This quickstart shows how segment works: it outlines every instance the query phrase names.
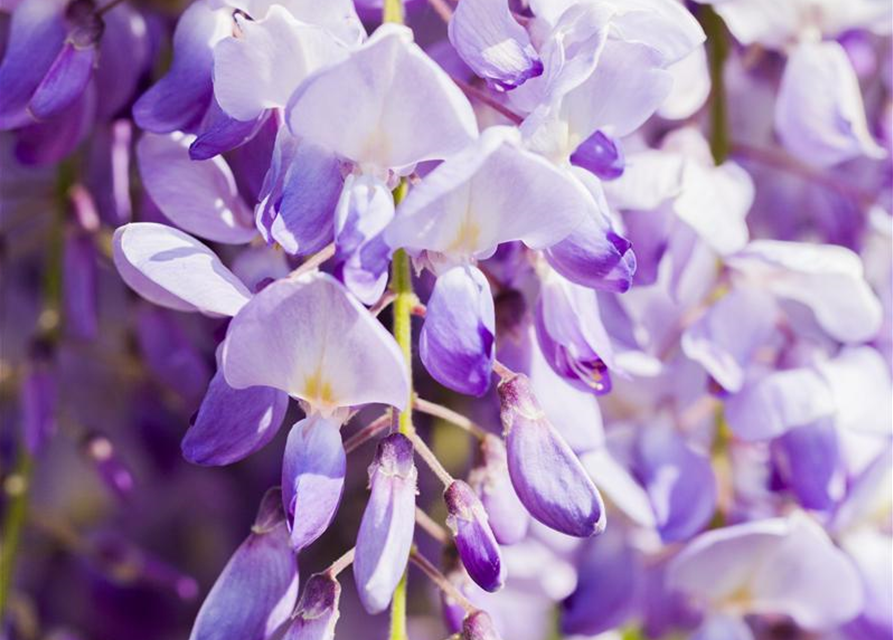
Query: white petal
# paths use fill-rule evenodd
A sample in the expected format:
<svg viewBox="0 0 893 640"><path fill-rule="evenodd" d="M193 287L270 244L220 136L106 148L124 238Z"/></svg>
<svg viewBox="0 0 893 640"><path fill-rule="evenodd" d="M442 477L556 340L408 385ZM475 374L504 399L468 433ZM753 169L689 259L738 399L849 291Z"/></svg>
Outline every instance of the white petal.
<svg viewBox="0 0 893 640"><path fill-rule="evenodd" d="M470 103L445 72L412 41L412 32L405 27L387 24L379 28L365 45L352 53L349 58L322 71L303 84L290 103L287 112L288 123L293 133L358 163L382 169L407 167L424 160L442 159L458 151L477 136L477 126Z"/></svg>
<svg viewBox="0 0 893 640"><path fill-rule="evenodd" d="M264 20L254 21L237 16L236 20L242 32L242 36L226 38L217 44L214 51L214 90L218 103L231 117L245 121L252 120L269 108L285 107L294 90L312 73L323 66L342 60L347 54L347 49L329 32L322 27L297 21L283 6L272 6Z"/></svg>
<svg viewBox="0 0 893 640"><path fill-rule="evenodd" d="M158 223L128 223L117 229L113 240L114 262L124 281L139 294L154 303L181 311L198 311L210 316L233 316L252 296L238 278L224 266L218 257L202 243L179 230Z"/></svg>
<svg viewBox="0 0 893 640"><path fill-rule="evenodd" d="M234 389L258 385L274 387L305 400L320 411L331 412L338 408L371 403L382 403L404 408L408 400L409 386L405 363L393 336L332 277L321 272L294 279L280 279L259 292L231 322L224 347L223 363L226 380Z"/></svg>

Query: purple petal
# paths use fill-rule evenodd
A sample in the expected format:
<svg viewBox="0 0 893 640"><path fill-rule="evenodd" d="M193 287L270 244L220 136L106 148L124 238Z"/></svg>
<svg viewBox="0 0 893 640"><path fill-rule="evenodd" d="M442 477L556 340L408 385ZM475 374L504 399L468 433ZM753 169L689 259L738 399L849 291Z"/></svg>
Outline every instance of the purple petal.
<svg viewBox="0 0 893 640"><path fill-rule="evenodd" d="M590 288L616 292L625 292L630 288L636 268L635 256L631 248L631 243L614 231L605 209L592 211L569 237L545 250L545 255L550 265L568 280Z"/></svg>
<svg viewBox="0 0 893 640"><path fill-rule="evenodd" d="M165 135L145 133L137 144L137 157L144 187L151 199L171 222L189 233L216 242L240 244L249 242L256 234L250 209L239 194L234 177L226 161L220 156L202 162L190 159L189 148L193 138L177 133Z"/></svg>
<svg viewBox="0 0 893 640"><path fill-rule="evenodd" d="M64 278L63 282L64 288L63 293L65 328L72 335L82 339L92 339L97 335L98 327L97 262L98 258L93 237L82 232L70 229L66 235L63 252Z"/></svg>
<svg viewBox="0 0 893 640"><path fill-rule="evenodd" d="M526 31L513 17L507 0L464 0L456 8L448 26L449 39L462 59L480 76L499 89L510 90L543 73L543 64L534 48Z"/></svg>
<svg viewBox="0 0 893 640"><path fill-rule="evenodd" d="M612 138L600 131L596 131L588 138L582 142L570 156L570 162L576 166L586 169L603 180L610 180L618 178L623 174L625 166L624 154L617 140Z"/></svg>
<svg viewBox="0 0 893 640"><path fill-rule="evenodd" d="M360 600L367 612L375 615L387 607L406 567L413 538L415 522L415 501L417 473L413 460L413 446L407 438L400 434L392 434L380 442L375 459L369 470L371 494L363 515L357 539L353 570Z"/></svg>
<svg viewBox="0 0 893 640"><path fill-rule="evenodd" d="M33 116L39 120L46 120L61 112L71 105L82 93L91 77L96 60L96 49L93 45L81 48L69 41L63 47L50 69L33 94L28 107Z"/></svg>
<svg viewBox="0 0 893 640"><path fill-rule="evenodd" d="M745 621L741 618L730 614L716 613L710 615L692 635L692 640L754 640L753 632Z"/></svg>
<svg viewBox="0 0 893 640"><path fill-rule="evenodd" d="M327 573L313 574L306 584L283 640L334 640L335 634L335 627L339 617L339 603L341 592L341 587L337 580Z"/></svg>
<svg viewBox="0 0 893 640"><path fill-rule="evenodd" d="M789 430L772 442L772 452L777 470L786 486L793 492L802 506L808 509L827 510L833 507L843 496L846 482L844 462L836 428L831 420L821 420L816 423Z"/></svg>
<svg viewBox="0 0 893 640"><path fill-rule="evenodd" d="M284 127L277 135L272 162L265 178L258 205L255 210L257 227L268 242L276 242L289 254L309 255L318 251L332 241L335 211L345 183L341 173L341 163L335 155L314 144L298 140Z"/></svg>
<svg viewBox="0 0 893 640"><path fill-rule="evenodd" d="M154 133L166 133L178 130L186 130L199 122L209 105L213 91L212 83L213 45L231 33L232 26L231 9L227 8L215 10L207 2L194 2L183 13L174 32L173 45L173 61L168 73L139 98L133 108L134 119L141 128Z"/></svg>
<svg viewBox="0 0 893 640"><path fill-rule="evenodd" d="M469 482L479 497L489 518L489 524L497 541L505 546L519 542L526 536L529 524L529 518L512 485L508 470L506 449L501 439L493 435L487 435L481 446L482 465L473 469L469 477Z"/></svg>
<svg viewBox="0 0 893 640"><path fill-rule="evenodd" d="M21 415L24 445L31 455L36 455L41 452L56 431L56 409L58 393L55 374L50 363L40 356L34 359L22 382L20 391Z"/></svg>
<svg viewBox="0 0 893 640"><path fill-rule="evenodd" d="M131 494L134 484L134 479L130 470L121 458L109 438L99 433L92 433L81 443L81 448L84 454L94 467L101 481L116 495L121 499L125 499Z"/></svg>
<svg viewBox="0 0 893 640"><path fill-rule="evenodd" d="M562 604L561 630L568 635L594 636L622 625L633 611L635 605L641 568L634 551L625 541L626 532L612 527L605 534L587 542L578 565L579 574L576 589Z"/></svg>
<svg viewBox="0 0 893 640"><path fill-rule="evenodd" d="M64 0L25 0L16 7L9 25L9 39L0 69L0 86L4 87L0 95L0 131L21 127L34 121L25 109L32 95L52 65L64 43L66 32L63 18Z"/></svg>
<svg viewBox="0 0 893 640"><path fill-rule="evenodd" d="M382 238L382 232L394 218L394 202L392 194L385 183L373 177L351 175L344 181L344 189L335 211L335 228L336 258L339 262L339 273L347 288L365 304L374 304L382 295L387 283L390 250Z"/></svg>
<svg viewBox="0 0 893 640"><path fill-rule="evenodd" d="M232 556L202 605L191 632L190 640L230 640L237 638L248 640L265 640L273 636L280 626L288 620L298 594L298 574L297 559L289 543L288 531L279 506L273 512L271 502L279 502L278 491L270 491L265 497L252 532Z"/></svg>
<svg viewBox="0 0 893 640"><path fill-rule="evenodd" d="M218 369L209 386L193 424L184 436L181 447L185 458L195 464L214 466L226 465L241 460L266 445L278 432L288 407L288 395L270 387L252 387L236 390L226 383L222 369Z"/></svg>
<svg viewBox="0 0 893 640"><path fill-rule="evenodd" d="M641 478L655 513L657 528L664 543L688 539L706 527L714 513L717 500L717 485L710 459L689 447L674 429L658 426L654 426L642 430L638 443L636 467L637 475Z"/></svg>
<svg viewBox="0 0 893 640"><path fill-rule="evenodd" d="M514 486L521 501L533 517L549 527L568 535L585 538L601 533L605 527L605 511L601 496L574 453L548 421L531 391L528 379L523 375L518 375L499 384L502 423L505 429L509 472Z"/></svg>
<svg viewBox="0 0 893 640"><path fill-rule="evenodd" d="M94 76L97 86L98 92L103 98L98 107L99 117L108 118L117 117L124 107L130 104L140 83L153 61L153 45L147 21L138 9L124 3L103 14L106 26L99 44L98 58L101 62L95 71ZM121 55L124 50L128 55Z"/></svg>
<svg viewBox="0 0 893 640"><path fill-rule="evenodd" d="M448 513L447 524L453 532L460 558L470 577L484 590L494 592L502 588L505 580L505 566L502 560L499 547L488 521L488 516L481 502L468 484L460 480L456 480L445 490L444 497Z"/></svg>
<svg viewBox="0 0 893 640"><path fill-rule="evenodd" d="M16 145L15 150L16 158L23 164L41 165L57 163L73 152L93 129L98 99L93 84L88 84L86 90L64 110L47 120L28 125L16 131Z"/></svg>
<svg viewBox="0 0 893 640"><path fill-rule="evenodd" d="M346 467L346 457L340 433L340 421L313 415L300 421L293 426L287 439L282 468L282 492L283 502L290 525L292 545L297 553L309 545L325 532L335 516L342 497Z"/></svg>
<svg viewBox="0 0 893 640"><path fill-rule="evenodd" d="M270 114L265 113L252 120L242 121L231 118L220 107L216 100L212 100L197 133L197 137L189 147L189 157L193 160L206 160L242 145L255 136L265 124Z"/></svg>
<svg viewBox="0 0 893 640"><path fill-rule="evenodd" d="M475 266L459 267L451 269L438 277L427 307L426 317L419 339L419 351L422 362L435 380L457 392L478 396L483 395L489 387L495 349L495 312L488 280Z"/></svg>

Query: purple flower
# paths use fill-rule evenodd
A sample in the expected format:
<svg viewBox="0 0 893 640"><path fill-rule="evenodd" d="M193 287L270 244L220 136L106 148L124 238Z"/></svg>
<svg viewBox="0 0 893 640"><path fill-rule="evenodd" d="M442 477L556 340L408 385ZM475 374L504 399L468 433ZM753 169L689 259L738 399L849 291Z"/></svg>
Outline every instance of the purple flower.
<svg viewBox="0 0 893 640"><path fill-rule="evenodd" d="M503 585L505 578L505 567L502 561L499 547L488 521L488 516L481 502L467 483L457 479L448 487L444 494L448 514L446 522L453 532L459 555L465 568L473 580L483 589L491 592L499 590Z"/></svg>
<svg viewBox="0 0 893 640"><path fill-rule="evenodd" d="M508 470L505 445L499 437L488 434L481 444L481 465L474 468L469 476L469 483L474 489L487 513L489 524L497 541L504 545L510 545L518 542L524 538L528 530L529 518L512 485Z"/></svg>
<svg viewBox="0 0 893 640"><path fill-rule="evenodd" d="M356 553L353 568L360 601L367 612L374 614L383 611L390 602L394 591L405 570L413 538L415 519L415 504L417 473L413 460L413 446L409 439L400 434L392 434L379 443L375 458L369 469L371 492L357 536Z"/></svg>
<svg viewBox="0 0 893 640"><path fill-rule="evenodd" d="M477 611L467 616L463 622L461 636L462 640L502 640L496 629L489 615L484 611Z"/></svg>
<svg viewBox="0 0 893 640"><path fill-rule="evenodd" d="M533 394L527 376L518 375L501 383L498 388L501 407L501 417L505 432L509 472L514 486L521 501L533 517L550 527L565 534L583 538L599 534L605 529L605 509L600 495L575 454L548 421Z"/></svg>

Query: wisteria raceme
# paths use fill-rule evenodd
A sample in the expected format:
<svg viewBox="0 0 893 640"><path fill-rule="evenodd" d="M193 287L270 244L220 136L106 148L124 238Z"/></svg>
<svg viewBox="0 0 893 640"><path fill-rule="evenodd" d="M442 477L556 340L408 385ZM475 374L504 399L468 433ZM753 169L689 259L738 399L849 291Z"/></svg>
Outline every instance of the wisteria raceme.
<svg viewBox="0 0 893 640"><path fill-rule="evenodd" d="M888 640L893 637L893 73L893 10L888 0L7 0L0 2L0 254L3 272L0 377L0 632L2 638L257 640Z"/></svg>

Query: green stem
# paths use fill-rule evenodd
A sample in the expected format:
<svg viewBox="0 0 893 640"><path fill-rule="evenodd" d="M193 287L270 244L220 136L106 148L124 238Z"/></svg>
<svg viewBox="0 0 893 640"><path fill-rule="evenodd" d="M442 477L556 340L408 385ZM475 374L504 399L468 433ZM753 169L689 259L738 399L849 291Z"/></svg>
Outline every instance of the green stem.
<svg viewBox="0 0 893 640"><path fill-rule="evenodd" d="M399 414L399 431L405 435L411 435L415 432L412 423L412 402L413 398L412 369L412 353L411 324L412 310L415 300L412 285L412 275L409 257L404 250L398 249L393 256L391 276L391 286L395 296L393 304L393 334L403 354L407 369L410 386L406 409ZM391 607L390 640L408 640L406 620L407 574L404 569L404 573L394 592ZM401 202L406 195L408 184L403 180L393 192L395 206ZM395 3L389 0L385 2L385 16L387 20L389 6Z"/></svg>
<svg viewBox="0 0 893 640"><path fill-rule="evenodd" d="M412 358L411 325L412 309L415 303L415 297L413 292L410 259L404 250L400 249L394 253L392 265L392 287L395 297L393 304L393 330L395 338L402 351L406 363L410 384L410 392L406 407L399 415L399 431L405 435L413 434L412 417L413 394L412 385ZM403 181L394 191L395 204L399 204L405 195L407 188Z"/></svg>
<svg viewBox="0 0 893 640"><path fill-rule="evenodd" d="M716 165L722 164L727 158L731 149L728 126L727 99L724 86L723 70L729 51L728 35L723 21L711 6L702 4L700 14L701 22L707 36L707 44L709 55L709 64L712 87L710 112L711 116L710 148Z"/></svg>
<svg viewBox="0 0 893 640"><path fill-rule="evenodd" d="M408 640L406 603L407 595L407 574L405 571L394 592L391 607L390 631L389 640Z"/></svg>
<svg viewBox="0 0 893 640"><path fill-rule="evenodd" d="M26 518L28 499L28 491L33 471L34 464L33 457L22 447L15 471L4 481L4 489L8 497L8 504L3 523L2 533L3 537L0 541L0 629L4 626L6 610L12 585L16 556L23 526Z"/></svg>

